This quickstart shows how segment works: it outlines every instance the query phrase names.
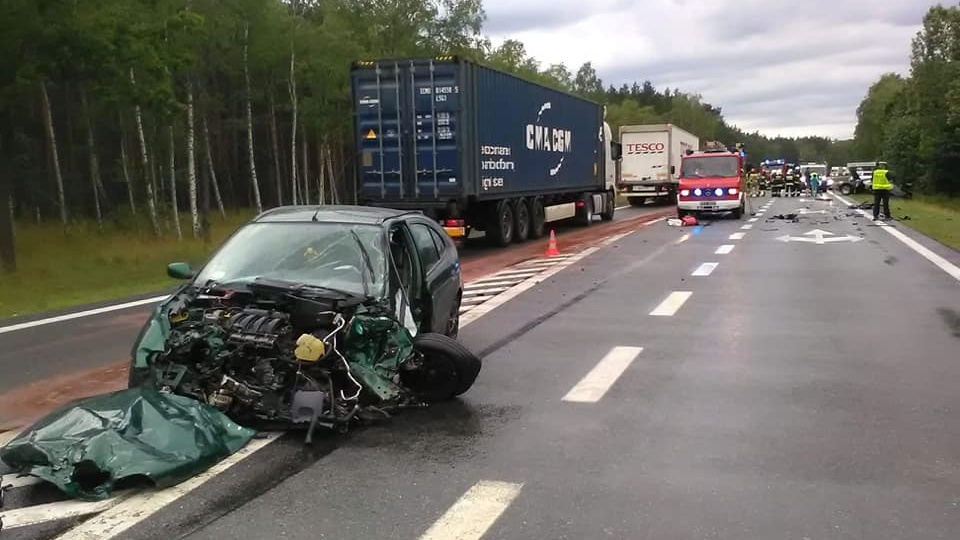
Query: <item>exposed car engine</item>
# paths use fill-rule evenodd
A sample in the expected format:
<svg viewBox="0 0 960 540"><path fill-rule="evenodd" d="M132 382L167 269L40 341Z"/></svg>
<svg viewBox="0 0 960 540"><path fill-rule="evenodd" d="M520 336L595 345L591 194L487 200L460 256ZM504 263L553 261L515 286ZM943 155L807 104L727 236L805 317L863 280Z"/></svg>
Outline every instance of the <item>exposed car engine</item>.
<svg viewBox="0 0 960 540"><path fill-rule="evenodd" d="M392 408L419 405L424 401L413 385L404 386L405 372L417 371L423 364L423 355L418 353L408 332L392 317L377 306L366 305L363 300L323 289L315 290L284 282L256 281L242 291L184 292L170 305L167 317L170 327L164 351L156 353L151 362L154 383L160 389L195 398L220 410L240 422L263 421L309 425L308 443L316 426L343 428L360 413L386 414ZM422 381L420 374L408 381Z"/></svg>

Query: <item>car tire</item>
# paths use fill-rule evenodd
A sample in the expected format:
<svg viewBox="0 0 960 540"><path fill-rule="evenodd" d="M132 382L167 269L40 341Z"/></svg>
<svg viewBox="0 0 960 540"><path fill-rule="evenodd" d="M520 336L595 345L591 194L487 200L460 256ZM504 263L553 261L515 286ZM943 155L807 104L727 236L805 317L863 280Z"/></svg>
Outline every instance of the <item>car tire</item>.
<svg viewBox="0 0 960 540"><path fill-rule="evenodd" d="M459 335L460 321L460 311L462 298L458 293L458 298L448 321L448 326L444 334L453 339L457 339Z"/></svg>
<svg viewBox="0 0 960 540"><path fill-rule="evenodd" d="M613 221L616 208L616 199L614 191L610 191L605 194L607 201L604 212L601 215L601 219L604 221Z"/></svg>
<svg viewBox="0 0 960 540"><path fill-rule="evenodd" d="M477 379L482 366L481 360L459 342L447 336L433 333L423 333L414 338L414 349L423 356L423 367L405 373L403 382L428 402L436 402L450 400L468 391Z"/></svg>

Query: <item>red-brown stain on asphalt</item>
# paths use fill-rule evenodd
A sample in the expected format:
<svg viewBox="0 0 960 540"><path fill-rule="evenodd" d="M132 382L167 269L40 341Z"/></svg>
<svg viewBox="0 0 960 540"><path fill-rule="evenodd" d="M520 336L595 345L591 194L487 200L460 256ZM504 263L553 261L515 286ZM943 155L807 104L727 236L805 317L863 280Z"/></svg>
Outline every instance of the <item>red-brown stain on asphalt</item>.
<svg viewBox="0 0 960 540"><path fill-rule="evenodd" d="M123 389L127 384L128 360L118 362L91 370L69 373L31 383L0 395L0 432L26 427L51 411L73 400ZM464 283L478 279L520 262L543 256L549 239L544 238L507 249L471 254L469 248L461 256L463 263L462 273ZM664 210L616 221L597 223L587 228L563 230L557 232L560 253L574 253L595 245L605 238L635 230L654 220L673 214L674 210L668 207ZM111 324L141 326L147 314L138 309L138 313L111 316ZM104 327L102 319L96 326ZM95 332L93 328L86 329Z"/></svg>

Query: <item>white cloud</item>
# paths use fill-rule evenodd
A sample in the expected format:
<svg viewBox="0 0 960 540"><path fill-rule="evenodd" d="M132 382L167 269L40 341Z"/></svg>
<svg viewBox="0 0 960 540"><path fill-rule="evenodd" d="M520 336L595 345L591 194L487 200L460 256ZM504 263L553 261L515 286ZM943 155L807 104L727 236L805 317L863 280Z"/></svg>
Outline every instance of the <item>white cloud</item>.
<svg viewBox="0 0 960 540"><path fill-rule="evenodd" d="M802 3L791 0L596 0L592 2L569 0L485 0L488 18L486 31L495 43L514 38L523 42L528 52L544 64L564 63L573 71L586 61L591 61L606 85L648 80L659 88L670 87L701 94L707 102L722 109L727 120L750 132L756 130L769 135L820 135L843 138L852 136L855 123L855 110L870 84L886 71L908 72L910 42L920 28L922 17L936 0L807 0Z"/></svg>

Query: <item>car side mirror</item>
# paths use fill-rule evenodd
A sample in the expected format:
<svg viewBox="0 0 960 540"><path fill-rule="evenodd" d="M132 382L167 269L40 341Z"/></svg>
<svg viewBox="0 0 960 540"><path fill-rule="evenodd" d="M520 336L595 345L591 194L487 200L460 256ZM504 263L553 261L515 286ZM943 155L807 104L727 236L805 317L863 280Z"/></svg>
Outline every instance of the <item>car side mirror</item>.
<svg viewBox="0 0 960 540"><path fill-rule="evenodd" d="M189 263L183 262L175 262L169 264L167 267L167 275L173 279L186 280L194 277L194 273Z"/></svg>
<svg viewBox="0 0 960 540"><path fill-rule="evenodd" d="M622 156L622 147L621 143L611 141L610 146L611 144L611 157L613 161L619 161Z"/></svg>

